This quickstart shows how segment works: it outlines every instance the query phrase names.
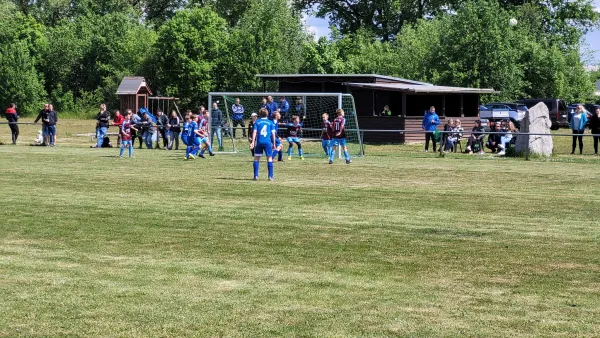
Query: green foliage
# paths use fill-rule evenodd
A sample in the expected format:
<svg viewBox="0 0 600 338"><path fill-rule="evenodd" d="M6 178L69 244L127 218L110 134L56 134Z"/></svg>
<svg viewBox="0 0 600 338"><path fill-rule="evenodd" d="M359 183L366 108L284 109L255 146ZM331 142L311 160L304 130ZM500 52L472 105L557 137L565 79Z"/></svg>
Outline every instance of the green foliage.
<svg viewBox="0 0 600 338"><path fill-rule="evenodd" d="M179 11L169 22L160 28L157 42L154 48L154 61L157 65L156 76L154 84L163 90L165 94L172 95L182 98L184 104L196 104L204 99L208 92L216 88L217 64L225 52L227 44L228 35L226 22L213 11L207 8L196 8L189 10Z"/></svg>

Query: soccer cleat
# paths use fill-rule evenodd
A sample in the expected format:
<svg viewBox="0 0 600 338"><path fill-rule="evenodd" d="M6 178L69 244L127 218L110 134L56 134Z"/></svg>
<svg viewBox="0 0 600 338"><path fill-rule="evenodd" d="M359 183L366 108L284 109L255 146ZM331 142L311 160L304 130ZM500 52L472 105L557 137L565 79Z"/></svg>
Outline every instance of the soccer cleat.
<svg viewBox="0 0 600 338"><path fill-rule="evenodd" d="M332 162L330 159L329 164L333 164L333 160Z"/></svg>
<svg viewBox="0 0 600 338"><path fill-rule="evenodd" d="M273 177L269 177L269 181L273 182L274 180L274 178Z"/></svg>
<svg viewBox="0 0 600 338"><path fill-rule="evenodd" d="M302 156L299 157L301 158L299 159L304 160L304 157Z"/></svg>
<svg viewBox="0 0 600 338"><path fill-rule="evenodd" d="M211 156L215 156L215 154L211 152L209 152L210 157Z"/></svg>
<svg viewBox="0 0 600 338"><path fill-rule="evenodd" d="M189 159L192 160L196 158L191 154L189 154Z"/></svg>
<svg viewBox="0 0 600 338"><path fill-rule="evenodd" d="M350 164L351 162L351 160L346 160L346 164Z"/></svg>
<svg viewBox="0 0 600 338"><path fill-rule="evenodd" d="M184 157L185 162L186 161L189 160L188 157Z"/></svg>
<svg viewBox="0 0 600 338"><path fill-rule="evenodd" d="M258 181L258 176L256 176L252 179L255 181Z"/></svg>
<svg viewBox="0 0 600 338"><path fill-rule="evenodd" d="M205 159L204 155L198 155L200 158Z"/></svg>
<svg viewBox="0 0 600 338"><path fill-rule="evenodd" d="M288 158L288 161L291 161L292 159L292 158L290 155Z"/></svg>

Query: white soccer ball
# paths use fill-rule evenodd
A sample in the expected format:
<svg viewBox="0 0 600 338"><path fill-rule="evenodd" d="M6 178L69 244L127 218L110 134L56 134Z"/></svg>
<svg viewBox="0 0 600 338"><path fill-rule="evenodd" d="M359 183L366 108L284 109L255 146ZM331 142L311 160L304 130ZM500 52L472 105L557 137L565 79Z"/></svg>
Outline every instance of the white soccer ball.
<svg viewBox="0 0 600 338"><path fill-rule="evenodd" d="M509 24L512 26L514 26L518 24L518 23L517 19L513 18L512 17L509 21Z"/></svg>

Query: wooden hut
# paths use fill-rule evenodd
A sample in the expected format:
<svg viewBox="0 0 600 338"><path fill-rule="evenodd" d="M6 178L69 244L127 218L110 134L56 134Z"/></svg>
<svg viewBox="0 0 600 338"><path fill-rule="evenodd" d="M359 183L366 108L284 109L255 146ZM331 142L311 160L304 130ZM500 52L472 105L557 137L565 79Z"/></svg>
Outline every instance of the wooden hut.
<svg viewBox="0 0 600 338"><path fill-rule="evenodd" d="M144 77L124 77L118 88L116 93L119 97L120 101L120 109L123 113L126 109L130 109L134 112L138 112L140 108L148 108L148 96L153 94L148 86Z"/></svg>
<svg viewBox="0 0 600 338"><path fill-rule="evenodd" d="M479 113L480 94L497 93L492 89L466 88L457 87L439 86L427 83L374 74L285 74L281 75L256 75L264 81L266 89L266 81L278 81L279 92L311 92L348 93L353 95L355 103L359 127L364 130L420 130L424 112L434 105L443 124L447 118L460 118L465 129L472 128ZM401 135L394 133L364 132L364 141L374 143L393 143L424 142L424 134L409 134ZM377 116L387 104L391 109L393 116Z"/></svg>

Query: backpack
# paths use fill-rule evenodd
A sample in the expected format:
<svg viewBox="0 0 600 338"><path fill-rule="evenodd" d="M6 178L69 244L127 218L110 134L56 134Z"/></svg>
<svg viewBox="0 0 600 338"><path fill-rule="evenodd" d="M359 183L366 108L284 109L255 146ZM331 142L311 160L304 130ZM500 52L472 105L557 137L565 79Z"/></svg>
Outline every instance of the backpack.
<svg viewBox="0 0 600 338"><path fill-rule="evenodd" d="M105 136L102 143L101 147L104 148L111 148L112 146L112 145L110 141L109 137Z"/></svg>

